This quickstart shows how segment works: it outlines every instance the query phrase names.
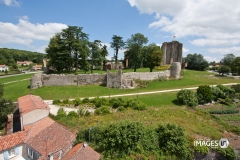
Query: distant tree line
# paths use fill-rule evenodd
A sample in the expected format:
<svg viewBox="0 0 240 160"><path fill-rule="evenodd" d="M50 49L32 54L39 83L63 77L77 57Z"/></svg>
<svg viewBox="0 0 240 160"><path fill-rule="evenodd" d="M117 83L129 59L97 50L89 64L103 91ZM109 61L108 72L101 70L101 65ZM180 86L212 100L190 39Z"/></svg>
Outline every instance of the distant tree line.
<svg viewBox="0 0 240 160"><path fill-rule="evenodd" d="M182 61L183 63L187 63L187 65L186 69L195 70L203 71L207 69L209 65L207 61L204 59L203 55L195 53L196 54L189 54L185 57L183 57Z"/></svg>
<svg viewBox="0 0 240 160"><path fill-rule="evenodd" d="M28 51L22 50L12 49L4 48L0 48L0 64L4 64L10 66L18 61L32 61L33 63L42 64L42 62L43 58L47 55L41 53Z"/></svg>

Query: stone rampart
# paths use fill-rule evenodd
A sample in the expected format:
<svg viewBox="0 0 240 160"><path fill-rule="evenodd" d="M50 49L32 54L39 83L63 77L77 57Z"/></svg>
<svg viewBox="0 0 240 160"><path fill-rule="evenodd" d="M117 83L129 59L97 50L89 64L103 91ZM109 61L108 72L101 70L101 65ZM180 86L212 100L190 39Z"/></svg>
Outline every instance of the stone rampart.
<svg viewBox="0 0 240 160"><path fill-rule="evenodd" d="M179 62L173 62L169 70L158 72L139 72L123 73L122 75L122 70L120 70L116 73L111 73L107 70L107 74L79 74L81 75L67 74L68 75L62 74L59 75L55 74L36 74L31 78L30 83L31 89L35 89L44 86L58 86L79 85L94 84L105 85L109 88L134 88L135 86L134 81L135 79L146 80L153 80L163 78L168 78L170 77L175 79L179 79L180 77L181 66Z"/></svg>

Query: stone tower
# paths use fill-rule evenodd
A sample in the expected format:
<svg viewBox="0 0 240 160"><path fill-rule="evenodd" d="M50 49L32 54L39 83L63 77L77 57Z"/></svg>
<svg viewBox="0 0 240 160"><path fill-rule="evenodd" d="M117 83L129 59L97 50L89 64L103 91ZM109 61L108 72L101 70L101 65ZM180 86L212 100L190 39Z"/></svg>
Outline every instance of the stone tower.
<svg viewBox="0 0 240 160"><path fill-rule="evenodd" d="M182 50L183 44L178 42L179 41L173 41L171 42L165 42L163 43L161 48L163 51L163 65L170 65L174 62L180 62L181 65L182 61Z"/></svg>

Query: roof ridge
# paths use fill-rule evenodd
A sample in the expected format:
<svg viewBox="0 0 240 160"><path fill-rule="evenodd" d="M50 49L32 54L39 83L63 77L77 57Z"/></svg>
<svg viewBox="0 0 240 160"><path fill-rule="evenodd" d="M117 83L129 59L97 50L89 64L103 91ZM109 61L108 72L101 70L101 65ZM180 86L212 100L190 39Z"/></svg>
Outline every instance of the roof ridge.
<svg viewBox="0 0 240 160"><path fill-rule="evenodd" d="M37 108L35 105L34 101L32 99L31 95L29 95L31 102L32 100L33 105L35 108L36 110Z"/></svg>

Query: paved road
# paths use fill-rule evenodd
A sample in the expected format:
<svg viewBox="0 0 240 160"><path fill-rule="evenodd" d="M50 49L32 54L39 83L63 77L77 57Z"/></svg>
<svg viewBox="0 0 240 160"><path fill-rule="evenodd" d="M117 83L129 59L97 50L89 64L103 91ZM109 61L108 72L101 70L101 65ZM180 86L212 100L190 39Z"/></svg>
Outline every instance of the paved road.
<svg viewBox="0 0 240 160"><path fill-rule="evenodd" d="M126 94L112 95L110 96L111 98L114 97L120 97L133 96L140 95L151 94L162 93L171 92L175 92L179 91L183 89L195 90L199 87L191 87L189 88L174 89L170 90L162 90L158 91L144 92L134 93ZM50 113L54 115L56 115L59 108L62 108L58 106L52 104L53 100L43 100L49 105L50 109ZM79 109L71 108L64 107L65 111L68 113L70 111L76 111ZM226 84L221 84L226 86L231 85L235 85L240 83L230 83ZM109 98L109 96L103 96L99 96L99 98ZM94 112L94 109L88 109L89 112ZM97 98L95 97L87 97L90 99ZM215 85L210 85L213 86L217 86ZM72 100L74 99L69 99ZM81 99L83 99L82 97Z"/></svg>

